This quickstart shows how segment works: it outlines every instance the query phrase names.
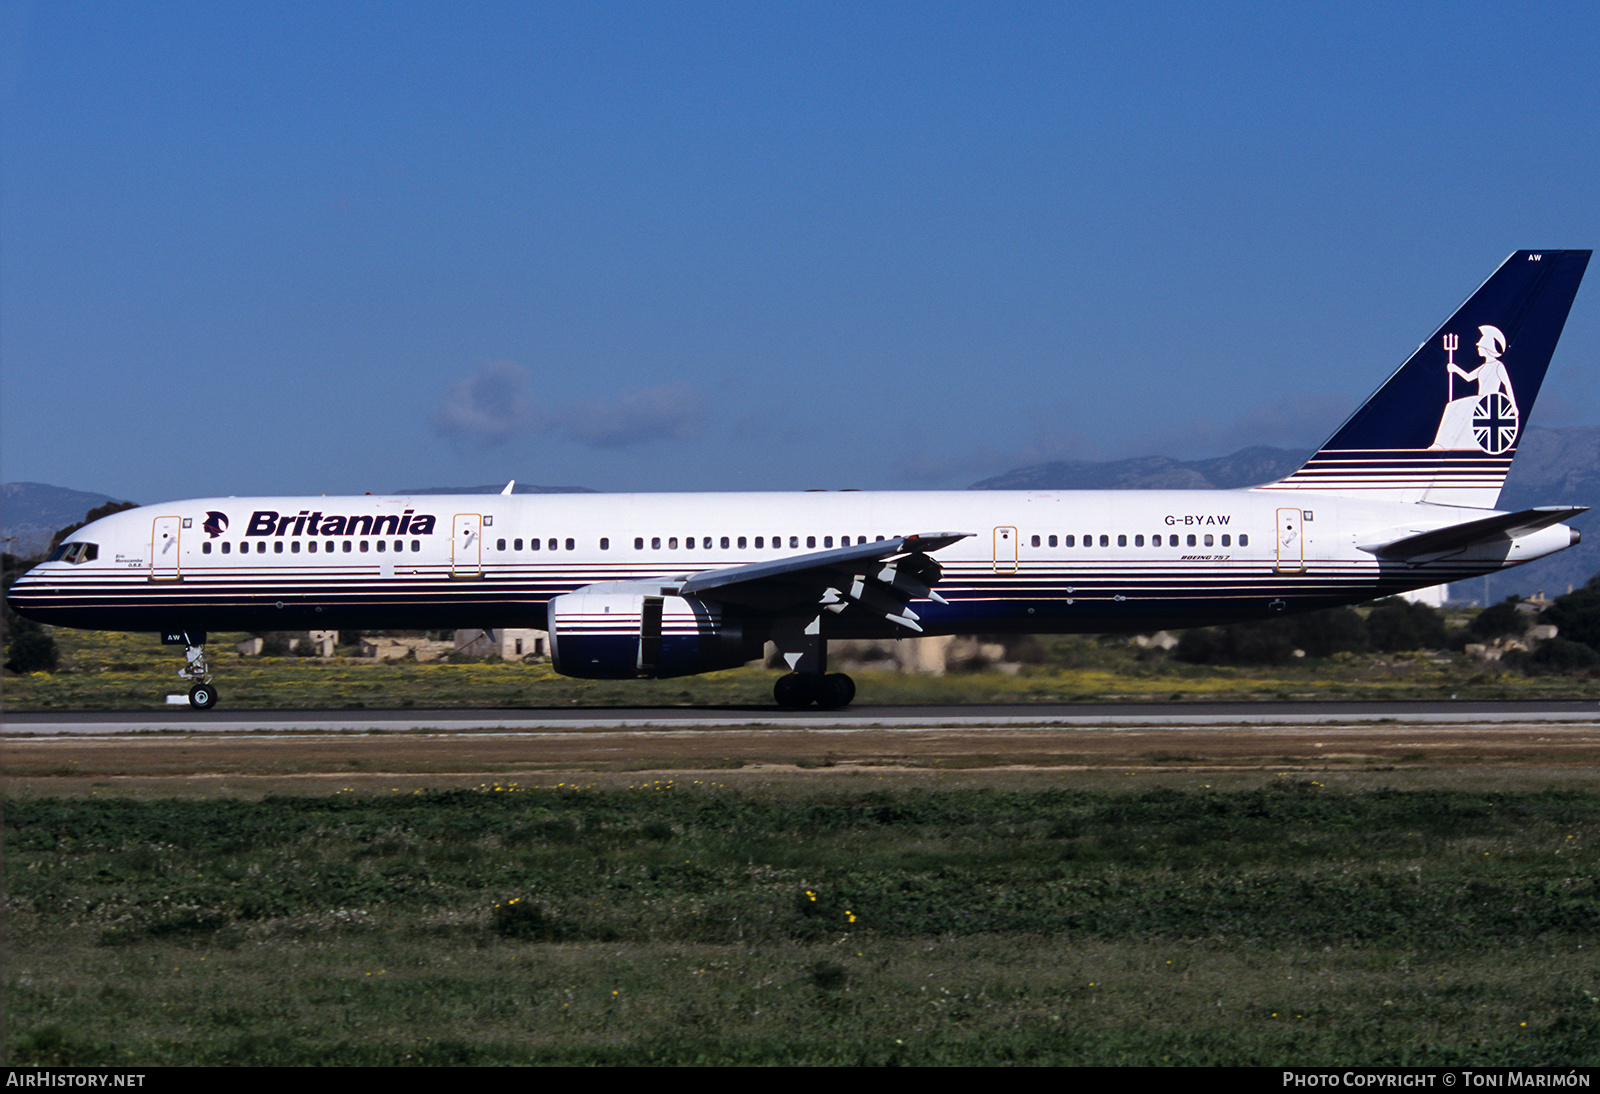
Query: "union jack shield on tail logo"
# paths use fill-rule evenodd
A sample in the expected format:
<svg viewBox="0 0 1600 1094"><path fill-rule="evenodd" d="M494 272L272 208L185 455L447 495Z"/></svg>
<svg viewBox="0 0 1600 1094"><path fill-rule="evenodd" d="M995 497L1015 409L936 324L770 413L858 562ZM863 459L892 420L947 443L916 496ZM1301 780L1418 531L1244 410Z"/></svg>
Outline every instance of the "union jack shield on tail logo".
<svg viewBox="0 0 1600 1094"><path fill-rule="evenodd" d="M1516 404L1502 392L1495 392L1478 398L1472 418L1473 437L1477 443L1486 453L1498 455L1509 450L1515 445L1518 431L1518 413Z"/></svg>

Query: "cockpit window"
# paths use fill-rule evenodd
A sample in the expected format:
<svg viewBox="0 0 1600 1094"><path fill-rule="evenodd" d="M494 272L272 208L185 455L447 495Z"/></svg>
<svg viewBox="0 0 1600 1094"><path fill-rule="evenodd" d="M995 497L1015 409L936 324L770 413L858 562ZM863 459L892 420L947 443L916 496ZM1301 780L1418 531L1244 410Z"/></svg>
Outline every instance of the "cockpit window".
<svg viewBox="0 0 1600 1094"><path fill-rule="evenodd" d="M64 561L76 564L92 561L98 558L98 548L97 544L85 542L68 542L60 545L47 557L46 561Z"/></svg>

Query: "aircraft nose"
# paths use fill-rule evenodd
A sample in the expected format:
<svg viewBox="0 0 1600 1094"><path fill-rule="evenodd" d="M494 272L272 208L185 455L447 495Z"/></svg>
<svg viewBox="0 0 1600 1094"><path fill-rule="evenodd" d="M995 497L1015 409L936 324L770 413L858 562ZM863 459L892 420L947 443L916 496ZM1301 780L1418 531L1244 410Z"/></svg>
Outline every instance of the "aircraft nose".
<svg viewBox="0 0 1600 1094"><path fill-rule="evenodd" d="M7 587L4 594L5 606L11 611L25 618L33 618L29 611L30 594L39 590L39 567L34 566L17 576Z"/></svg>
<svg viewBox="0 0 1600 1094"><path fill-rule="evenodd" d="M33 572L31 568L19 575L6 587L4 594L5 605L10 612L19 612L19 603L16 593L17 585L25 583L25 579Z"/></svg>

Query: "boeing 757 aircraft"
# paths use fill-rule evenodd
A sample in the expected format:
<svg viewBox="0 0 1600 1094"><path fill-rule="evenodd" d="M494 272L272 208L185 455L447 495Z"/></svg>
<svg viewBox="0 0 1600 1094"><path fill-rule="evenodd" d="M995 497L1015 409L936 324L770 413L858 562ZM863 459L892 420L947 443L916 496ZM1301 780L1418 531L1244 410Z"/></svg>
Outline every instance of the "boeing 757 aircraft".
<svg viewBox="0 0 1600 1094"><path fill-rule="evenodd" d="M779 705L841 707L855 696L850 677L826 671L828 639L962 633L1136 632L1257 619L1354 603L1506 569L1575 545L1579 533L1561 524L1587 507L1554 506L1502 513L1495 504L1592 251L1516 251L1301 468L1281 481L1234 491L854 492L580 495L487 496L206 498L126 510L86 525L13 585L8 598L17 613L46 624L152 632L186 648L191 705L206 710L217 698L203 651L207 630L533 627L547 629L555 670L586 678L673 677L744 665L773 641L791 670L774 687Z"/></svg>

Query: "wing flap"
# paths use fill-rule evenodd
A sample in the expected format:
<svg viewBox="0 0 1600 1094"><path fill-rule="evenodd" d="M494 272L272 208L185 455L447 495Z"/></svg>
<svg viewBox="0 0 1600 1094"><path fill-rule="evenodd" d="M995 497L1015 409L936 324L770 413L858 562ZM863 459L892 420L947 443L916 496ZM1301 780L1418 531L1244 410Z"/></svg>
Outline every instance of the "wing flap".
<svg viewBox="0 0 1600 1094"><path fill-rule="evenodd" d="M843 572L870 562L886 559L899 554L921 554L936 550L967 537L972 533L936 533L898 537L835 549L786 557L775 560L693 574L680 584L680 594L686 596L821 572Z"/></svg>
<svg viewBox="0 0 1600 1094"><path fill-rule="evenodd" d="M848 610L863 611L905 629L921 633L919 616L908 606L912 599L925 598L940 603L946 602L932 589L943 574L929 554L968 537L971 533L940 532L904 536L689 575L678 584L678 596L715 595L717 599L767 610L788 610L799 607L841 613Z"/></svg>

